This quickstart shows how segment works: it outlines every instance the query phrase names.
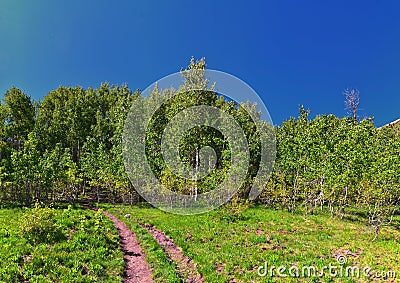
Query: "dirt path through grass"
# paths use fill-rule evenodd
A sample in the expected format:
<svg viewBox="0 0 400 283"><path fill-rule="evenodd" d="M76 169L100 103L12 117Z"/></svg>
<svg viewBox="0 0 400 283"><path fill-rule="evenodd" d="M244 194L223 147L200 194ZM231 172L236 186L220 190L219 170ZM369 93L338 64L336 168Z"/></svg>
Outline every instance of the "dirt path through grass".
<svg viewBox="0 0 400 283"><path fill-rule="evenodd" d="M141 226L148 230L148 232L152 234L161 247L165 250L169 257L174 261L175 261L183 278L186 278L186 283L205 283L205 281L202 277L198 271L197 266L193 260L189 257L183 254L180 248L175 245L173 241L167 237L164 233L154 228L153 225L144 223L137 221Z"/></svg>
<svg viewBox="0 0 400 283"><path fill-rule="evenodd" d="M142 250L136 239L135 234L122 222L118 220L115 216L105 210L103 213L107 216L113 221L116 228L117 228L120 239L121 246L124 253L124 259L126 263L125 274L125 283L145 283L152 282L151 270L148 264L145 259L145 256L142 252Z"/></svg>
<svg viewBox="0 0 400 283"><path fill-rule="evenodd" d="M151 270L147 262L140 246L136 239L135 235L123 222L119 220L112 214L107 211L103 211L104 214L112 220L116 228L117 228L120 239L121 248L124 253L124 260L126 264L125 268L124 277L124 283L149 283L153 282ZM93 207L86 203L81 203L81 205L87 208L97 211L98 209L97 207Z"/></svg>

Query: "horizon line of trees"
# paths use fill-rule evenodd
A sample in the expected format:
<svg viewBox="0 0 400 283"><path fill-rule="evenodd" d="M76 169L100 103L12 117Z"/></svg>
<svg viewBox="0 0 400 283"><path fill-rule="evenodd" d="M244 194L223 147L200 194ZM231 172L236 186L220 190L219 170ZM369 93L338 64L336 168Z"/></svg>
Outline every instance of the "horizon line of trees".
<svg viewBox="0 0 400 283"><path fill-rule="evenodd" d="M82 198L93 201L126 202L132 204L141 200L125 171L122 154L123 149L122 138L125 120L134 100L141 96L140 91L132 91L125 85L115 87L103 82L98 88L60 87L48 93L41 102L37 102L14 86L4 94L4 102L0 103L0 201L29 205L36 201L51 203L62 201L75 202ZM339 118L332 115L320 115L310 120L309 111L300 106L298 118L291 118L274 128L277 145L277 156L272 174L257 202L294 211L299 207L305 207L308 212L313 213L319 208L328 208L332 215L344 216L346 207L356 206L366 210L371 223L378 231L383 223L387 223L399 207L400 201L400 125L376 129L372 119L358 121L354 108L359 102L358 92L352 92L358 96L347 105L352 111L349 117ZM193 167L198 166L198 149L206 145L217 149L217 165L210 178L196 184L174 180L171 172L165 169L160 162L160 149L158 141L163 128L172 117L183 108L192 106L202 102L218 107L235 117L243 128L250 143L251 155L251 167L243 187L239 193L239 198L245 198L257 171L259 138L251 118L231 101L226 101L211 90L205 90L185 96L177 97L167 105L152 126L153 136L148 141L149 153L158 177L171 187L188 194L199 193L210 190L226 175L229 168L229 148L220 133L210 128L194 129L187 135L181 146L183 160ZM190 65L182 73L187 83L193 80L191 70L205 70L205 60L196 61L192 58ZM155 89L152 95L171 95ZM204 83L203 76L199 82Z"/></svg>
<svg viewBox="0 0 400 283"><path fill-rule="evenodd" d="M61 87L48 93L41 102L35 102L20 90L14 87L7 91L4 97L4 103L0 104L0 118L2 122L0 130L1 137L0 144L0 199L23 205L29 205L36 201L47 203L61 201L76 202L79 197L87 195L97 201L106 193L107 197L112 201L120 200L133 202L133 198L137 197L125 173L121 155L122 151L121 138L124 122L133 100L140 94L130 90L126 85L120 86L110 86L105 82L98 88L85 90L80 87Z"/></svg>

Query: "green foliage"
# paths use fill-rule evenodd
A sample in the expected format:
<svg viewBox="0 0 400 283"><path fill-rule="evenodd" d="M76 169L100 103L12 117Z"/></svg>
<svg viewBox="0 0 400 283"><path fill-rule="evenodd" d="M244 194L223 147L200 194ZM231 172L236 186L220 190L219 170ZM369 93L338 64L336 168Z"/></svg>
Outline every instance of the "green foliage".
<svg viewBox="0 0 400 283"><path fill-rule="evenodd" d="M300 114L297 120L292 118L276 128L277 146L277 157L274 171L264 191L259 200L272 207L281 207L293 212L301 206L306 207L306 213L314 213L326 207L330 210L332 216L338 216L342 219L346 214L346 209L352 206L368 208L370 215L369 223L373 226L378 234L382 225L390 223L390 218L400 206L400 194L399 185L400 167L399 140L398 136L393 128L376 129L371 120L365 120L360 123L355 124L352 118L338 118L332 115L321 115L310 121L308 116L309 112L300 107Z"/></svg>
<svg viewBox="0 0 400 283"><path fill-rule="evenodd" d="M230 222L234 222L240 220L244 220L244 218L243 213L249 208L250 204L249 200L247 199L240 198L238 195L234 195L228 203L224 205L220 211L220 215L221 219L226 220Z"/></svg>
<svg viewBox="0 0 400 283"><path fill-rule="evenodd" d="M7 137L9 142L11 142L13 146L19 147L26 138L33 128L35 123L35 112L36 112L34 104L30 97L26 95L20 90L14 87L13 87L5 93L4 98L5 103L2 107L1 115L4 120L4 130L3 137Z"/></svg>
<svg viewBox="0 0 400 283"><path fill-rule="evenodd" d="M135 195L125 172L122 160L121 136L125 119L133 100L138 95L132 93L127 86L118 87L103 84L97 89L90 89L85 90L80 87L61 87L51 92L45 96L42 102L36 103L18 89L13 88L5 93L4 104L0 104L0 118L2 122L0 129L0 198L4 201L8 201L30 205L37 200L47 203L62 201L76 202L81 195L86 198L92 198L93 193L99 197L99 191L107 190L105 196L114 199L119 195L118 199L127 200L132 200ZM95 169L103 173L97 176L86 162L91 159L81 160L84 155L95 154L94 150L101 144L105 152L98 158L101 168ZM102 184L100 190L90 185L96 182Z"/></svg>
<svg viewBox="0 0 400 283"><path fill-rule="evenodd" d="M355 123L355 117L338 118L333 115L319 115L310 120L310 112L300 105L298 118L291 118L273 129L268 125L263 125L263 130L259 133L248 111L255 117L261 117L255 105L246 104L238 105L231 101L227 101L215 91L215 87L206 77L206 63L204 58L197 61L192 57L187 68L182 70L183 85L176 89L153 89L149 99L154 102L168 97L167 102L155 113L147 129L146 152L150 166L162 184L173 191L190 195L196 201L198 195L215 189L231 170L231 150L224 135L212 127L202 126L191 128L178 143L180 158L191 173L192 179L177 177L164 162L161 147L162 136L167 125L181 110L204 104L215 107L234 117L246 135L250 154L250 163L245 180L237 195L245 200L257 174L260 162L260 135L275 132L277 147L277 156L270 180L265 184L263 193L257 201L274 208L282 208L294 212L303 206L308 215L327 208L334 217L344 218L350 206L369 210L370 222L378 234L381 227L390 223L393 214L399 209L400 201L400 123L377 129L371 119ZM103 82L98 88L60 87L48 93L41 102L35 102L15 86L5 93L4 102L0 104L0 202L29 206L38 201L49 205L61 201L73 203L81 199L92 201L125 202L132 204L140 200L126 173L122 157L123 145L122 140L125 120L133 103L141 94L132 91L125 85L115 87ZM205 178L197 178L201 165L201 149L208 146L215 150L216 165ZM198 117L187 117L189 123ZM148 187L151 194L155 188Z"/></svg>
<svg viewBox="0 0 400 283"><path fill-rule="evenodd" d="M336 277L328 276L324 278L315 277L309 278L280 278L275 274L274 278L260 277L257 273L257 268L267 262L269 268L273 265L277 267L284 265L287 269L294 265L300 268L307 266L315 266L320 272L323 266L337 266L336 255L342 253L347 256L348 261L345 266L355 265L361 269L368 265L373 272L394 271L398 270L398 256L400 249L398 242L400 235L399 230L392 227L386 227L382 229L380 237L375 242L371 242L371 231L362 223L353 219L343 219L331 218L329 213L322 212L317 215L304 215L299 207L300 213L289 213L285 211L270 209L255 205L246 210L241 221L221 221L220 209L199 215L184 216L171 214L152 208L147 208L134 206L130 207L118 205L113 211L119 211L121 216L127 213L133 215L129 219L121 217L126 224L134 223L134 218L142 222L153 225L157 229L163 231L188 256L197 264L199 271L207 282L330 282L363 282L370 279L362 277L347 278L339 272ZM353 213L363 213L359 209Z"/></svg>
<svg viewBox="0 0 400 283"><path fill-rule="evenodd" d="M182 137L176 136L174 140L178 141L180 159L187 169L186 175L190 175L190 179L178 176L166 165L163 158L161 145L164 131L174 117L179 113L188 108L201 105L208 105L219 109L233 117L245 134L250 153L250 164L242 186L239 190L240 197L246 198L249 192L257 173L260 160L260 135L254 122L248 111L252 111L255 117L261 116L256 109L256 105L238 105L231 101L225 101L224 97L214 91L214 85L209 86L209 82L205 75L205 60L194 61L193 57L188 67L181 72L185 83L177 90L171 89L161 90L155 87L147 101L157 101L168 98L166 102L154 114L147 129L146 142L146 155L152 170L155 175L165 187L172 191L190 195L196 202L198 194L203 194L215 189L227 176L231 169L231 150L227 138L218 130L210 126L197 126L189 129ZM215 153L215 165L209 160L201 160L201 148L211 147ZM202 178L198 178L201 166L209 168L209 174ZM190 116L185 116L185 122L189 125L195 121L198 117ZM179 132L178 129L170 129L172 133ZM130 170L140 170L140 166L134 167ZM219 118L223 121L223 115Z"/></svg>
<svg viewBox="0 0 400 283"><path fill-rule="evenodd" d="M119 239L117 231L110 220L100 212L96 213L70 206L64 209L46 208L37 206L31 209L0 209L0 282L121 282L124 268L123 254L119 247ZM56 229L56 234L51 233Z"/></svg>
<svg viewBox="0 0 400 283"><path fill-rule="evenodd" d="M54 209L47 207L42 208L37 202L33 208L22 216L20 219L19 228L23 237L35 243L48 241L49 242L60 237L60 232L57 226L54 218L55 214Z"/></svg>

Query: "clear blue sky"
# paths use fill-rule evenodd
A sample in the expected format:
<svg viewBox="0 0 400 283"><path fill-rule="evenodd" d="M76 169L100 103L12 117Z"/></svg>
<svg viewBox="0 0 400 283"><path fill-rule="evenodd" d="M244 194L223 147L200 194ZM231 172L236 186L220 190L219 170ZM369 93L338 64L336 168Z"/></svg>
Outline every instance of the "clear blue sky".
<svg viewBox="0 0 400 283"><path fill-rule="evenodd" d="M343 90L348 87L359 88L361 95L361 115L374 116L377 125L382 125L400 117L400 2L395 0L355 1L232 1L151 1L147 0L123 1L52 1L48 0L32 1L2 0L0 8L0 90L2 94L13 85L20 88L35 99L41 99L51 90L63 85L94 87L105 81L115 84L128 83L131 89L143 89L156 80L186 66L191 56L206 57L208 68L224 71L234 75L245 81L258 92L267 106L275 124L279 124L291 116L297 116L299 103L311 109L312 115L333 113L338 116L345 116Z"/></svg>

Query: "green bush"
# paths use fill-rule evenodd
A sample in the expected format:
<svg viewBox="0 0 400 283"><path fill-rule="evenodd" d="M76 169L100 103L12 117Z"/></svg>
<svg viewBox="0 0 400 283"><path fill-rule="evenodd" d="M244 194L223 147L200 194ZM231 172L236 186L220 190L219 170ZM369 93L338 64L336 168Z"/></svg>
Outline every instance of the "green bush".
<svg viewBox="0 0 400 283"><path fill-rule="evenodd" d="M229 221L232 222L239 220L244 220L243 213L245 211L249 208L250 204L249 200L247 199L243 199L236 195L231 198L231 199L228 203L223 206L221 215L221 219L224 219Z"/></svg>
<svg viewBox="0 0 400 283"><path fill-rule="evenodd" d="M24 238L34 243L43 242L51 242L60 239L62 236L61 230L59 228L56 224L55 215L56 214L54 209L47 207L41 207L37 203L34 208L24 213L19 222L19 227L20 231Z"/></svg>

